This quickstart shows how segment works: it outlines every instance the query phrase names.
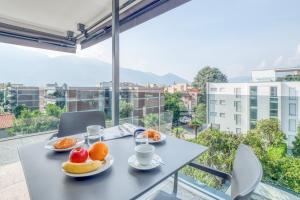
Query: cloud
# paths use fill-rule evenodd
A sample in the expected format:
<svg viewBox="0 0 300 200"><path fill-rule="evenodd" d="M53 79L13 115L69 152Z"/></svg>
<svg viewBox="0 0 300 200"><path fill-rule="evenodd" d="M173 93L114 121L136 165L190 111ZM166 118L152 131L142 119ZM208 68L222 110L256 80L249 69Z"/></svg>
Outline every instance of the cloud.
<svg viewBox="0 0 300 200"><path fill-rule="evenodd" d="M271 65L267 65L269 64L265 58L257 67L257 68L276 67L299 67L300 65L300 44L298 44L295 50L295 51L294 55L283 57L285 56L280 56L273 60L275 61L271 62L269 62L273 64Z"/></svg>

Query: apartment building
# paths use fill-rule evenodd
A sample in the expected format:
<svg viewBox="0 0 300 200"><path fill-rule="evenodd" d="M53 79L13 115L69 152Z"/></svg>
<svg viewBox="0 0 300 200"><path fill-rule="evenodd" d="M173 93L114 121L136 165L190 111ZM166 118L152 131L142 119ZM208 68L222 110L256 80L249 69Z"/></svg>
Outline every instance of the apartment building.
<svg viewBox="0 0 300 200"><path fill-rule="evenodd" d="M39 87L25 86L21 84L11 84L6 86L5 93L5 97L8 102L7 108L9 111L13 111L17 106L22 105L23 105L31 109L39 109L39 98L40 94Z"/></svg>
<svg viewBox="0 0 300 200"><path fill-rule="evenodd" d="M199 89L194 88L190 85L186 83L179 83L181 84L176 84L169 86L164 89L165 92L170 93L174 93L178 92L182 94L182 95L181 99L184 105L187 109L188 111L192 111L194 107L198 104L198 98L200 93Z"/></svg>
<svg viewBox="0 0 300 200"><path fill-rule="evenodd" d="M50 104L55 104L61 106L59 107L63 107L66 105L66 101L67 85L65 84L61 85L61 86L56 83L51 83L47 84L43 87L40 88L40 110L43 111L44 111L47 105Z"/></svg>
<svg viewBox="0 0 300 200"><path fill-rule="evenodd" d="M289 146L291 145L297 132L297 126L300 121L300 111L299 107L300 103L300 82L253 82L246 83L207 83L207 120L213 127L218 128L223 131L227 131L234 132L238 134L242 133L246 133L251 129L255 128L257 121L264 119L275 118L280 121L282 131L286 134ZM254 80L257 80L254 75Z"/></svg>
<svg viewBox="0 0 300 200"><path fill-rule="evenodd" d="M66 92L66 104L67 110L68 112L87 111L91 111L98 110L100 109L99 104L100 106L100 91L98 87L68 87L68 88Z"/></svg>
<svg viewBox="0 0 300 200"><path fill-rule="evenodd" d="M128 82L120 82L120 100L132 103L133 107L133 116L140 118L150 113L159 113L164 111L164 99L163 88L155 85L142 86L140 85ZM102 82L97 85L100 91L100 110L103 110L107 116L111 116L111 100L112 82Z"/></svg>

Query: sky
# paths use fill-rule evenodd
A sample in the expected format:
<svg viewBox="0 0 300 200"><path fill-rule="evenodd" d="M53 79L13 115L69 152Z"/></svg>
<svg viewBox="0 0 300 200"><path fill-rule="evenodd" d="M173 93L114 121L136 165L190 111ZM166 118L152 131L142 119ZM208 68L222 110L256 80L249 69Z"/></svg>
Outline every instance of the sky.
<svg viewBox="0 0 300 200"><path fill-rule="evenodd" d="M155 73L161 75L168 73L173 73L191 81L197 72L206 65L217 67L229 77L250 76L251 69L279 67L294 67L300 65L300 0L228 0L224 1L216 0L193 0L184 5L121 34L120 39L120 63L122 67ZM86 50L77 52L77 56L86 57L94 57L111 64L111 40L109 39ZM38 51L50 56L61 56L61 53L29 48L25 48L31 51Z"/></svg>

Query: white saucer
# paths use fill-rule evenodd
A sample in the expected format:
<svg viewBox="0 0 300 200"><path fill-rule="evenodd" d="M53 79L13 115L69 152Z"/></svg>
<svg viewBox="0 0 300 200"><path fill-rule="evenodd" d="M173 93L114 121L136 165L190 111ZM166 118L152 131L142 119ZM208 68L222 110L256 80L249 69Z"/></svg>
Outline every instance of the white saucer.
<svg viewBox="0 0 300 200"><path fill-rule="evenodd" d="M149 170L159 167L161 164L162 160L160 156L156 154L154 154L153 159L150 165L141 165L137 160L135 155L130 156L128 160L128 164L133 168L140 170Z"/></svg>
<svg viewBox="0 0 300 200"><path fill-rule="evenodd" d="M78 174L69 173L67 172L63 169L62 170L67 176L74 177L85 177L95 175L105 171L110 168L113 164L114 160L112 156L112 155L109 154L105 159L105 163L98 169L94 171L86 173Z"/></svg>

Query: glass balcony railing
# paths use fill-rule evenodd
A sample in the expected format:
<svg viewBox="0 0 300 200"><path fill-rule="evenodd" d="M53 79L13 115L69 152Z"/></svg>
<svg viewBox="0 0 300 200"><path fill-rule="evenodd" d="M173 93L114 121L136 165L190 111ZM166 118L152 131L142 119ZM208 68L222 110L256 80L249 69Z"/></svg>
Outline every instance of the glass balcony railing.
<svg viewBox="0 0 300 200"><path fill-rule="evenodd" d="M274 97L255 95L255 108L251 104L254 95L239 95L239 99L233 94L226 95L224 94L208 93L205 103L200 103L191 110L181 107L178 111L168 107L169 102L168 95L164 93L162 89L154 88L142 89L120 88L120 124L128 123L149 128L153 128L178 138L209 147L208 151L196 160L201 163L228 173L232 171L232 164L237 146L242 142L252 147L262 164L264 172L263 180L256 193L259 198L273 199L275 194L290 199L299 196L300 177L299 173L300 163L300 158L293 154L293 143L297 134L299 121L298 114L298 97L292 99L288 96L276 96L276 104L272 103ZM65 90L48 92L39 88L35 95L30 94L31 100L19 102L16 96L16 104L11 104L9 99L5 99L6 92L3 90L1 118L7 120L5 128L0 129L0 151L8 156L1 157L0 165L4 165L18 160L16 151L17 145L6 150L8 139L20 140L22 144L44 140L57 131L60 115L65 112L74 112L98 110L104 112L106 116L106 127L112 127L111 112L111 88L106 89L94 88L82 88L78 87ZM185 166L180 172L179 177L181 181L200 191L205 189L215 193L226 190L228 186L223 184L221 180L201 171Z"/></svg>

